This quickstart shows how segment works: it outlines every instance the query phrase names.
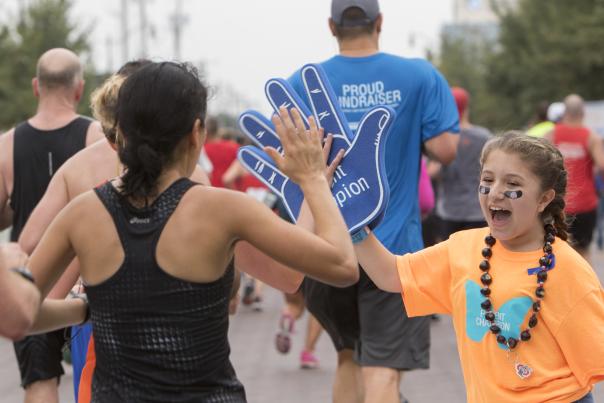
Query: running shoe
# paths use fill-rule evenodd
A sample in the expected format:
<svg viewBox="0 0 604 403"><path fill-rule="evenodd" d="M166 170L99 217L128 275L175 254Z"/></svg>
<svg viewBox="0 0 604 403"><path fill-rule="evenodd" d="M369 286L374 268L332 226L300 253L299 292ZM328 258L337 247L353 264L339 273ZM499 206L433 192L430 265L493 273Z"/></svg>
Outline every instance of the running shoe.
<svg viewBox="0 0 604 403"><path fill-rule="evenodd" d="M319 362L312 352L305 350L301 352L300 357L300 368L303 369L314 369L318 368L319 364Z"/></svg>
<svg viewBox="0 0 604 403"><path fill-rule="evenodd" d="M258 296L256 296L253 298L252 307L253 311L257 312L261 312L263 310L262 303L262 297Z"/></svg>
<svg viewBox="0 0 604 403"><path fill-rule="evenodd" d="M242 303L247 306L251 305L254 301L254 279L250 278L245 284L242 299Z"/></svg>
<svg viewBox="0 0 604 403"><path fill-rule="evenodd" d="M288 314L282 314L279 323L279 330L276 336L275 341L276 350L283 354L287 354L291 348L291 334L293 333L294 323L295 322L292 316Z"/></svg>

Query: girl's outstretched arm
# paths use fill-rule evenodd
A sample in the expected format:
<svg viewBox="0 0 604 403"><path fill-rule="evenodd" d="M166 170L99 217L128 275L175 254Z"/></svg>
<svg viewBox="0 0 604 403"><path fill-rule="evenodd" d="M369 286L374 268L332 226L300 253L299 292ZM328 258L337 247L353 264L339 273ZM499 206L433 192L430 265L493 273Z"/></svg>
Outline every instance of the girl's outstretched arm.
<svg viewBox="0 0 604 403"><path fill-rule="evenodd" d="M383 246L381 242L377 239L373 233L369 233L366 239L354 245L356 254L359 262L361 266L374 283L383 291L400 293L402 290L396 263L396 256Z"/></svg>

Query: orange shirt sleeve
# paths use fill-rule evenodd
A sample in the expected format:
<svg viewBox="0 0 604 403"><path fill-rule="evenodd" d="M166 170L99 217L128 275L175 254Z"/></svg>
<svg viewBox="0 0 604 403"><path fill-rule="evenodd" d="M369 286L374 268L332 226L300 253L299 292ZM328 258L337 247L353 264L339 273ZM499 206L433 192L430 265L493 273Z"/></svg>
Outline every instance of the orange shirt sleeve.
<svg viewBox="0 0 604 403"><path fill-rule="evenodd" d="M451 275L448 246L451 241L448 240L415 253L397 257L397 267L402 290L402 295L406 311L409 316L422 316L437 313L450 314L452 310L451 293Z"/></svg>
<svg viewBox="0 0 604 403"><path fill-rule="evenodd" d="M561 323L557 333L556 338L567 361L572 371L582 386L591 385L600 381L604 380L604 292L601 288L587 294L567 315Z"/></svg>

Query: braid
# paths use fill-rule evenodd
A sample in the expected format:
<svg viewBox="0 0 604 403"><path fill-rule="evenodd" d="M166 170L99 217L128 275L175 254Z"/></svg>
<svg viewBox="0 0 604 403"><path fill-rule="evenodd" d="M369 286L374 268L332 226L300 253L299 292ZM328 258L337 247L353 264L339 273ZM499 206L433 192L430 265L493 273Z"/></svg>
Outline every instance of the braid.
<svg viewBox="0 0 604 403"><path fill-rule="evenodd" d="M156 196L156 183L164 167L167 162L168 156L157 152L163 145L152 137L143 135L140 131L133 130L136 134L131 136L128 142L118 144L118 155L123 164L128 167L125 171L122 177L123 185L122 192L123 196L127 197L132 196L143 199L151 198Z"/></svg>
<svg viewBox="0 0 604 403"><path fill-rule="evenodd" d="M557 194L555 198L550 203L546 208L543 213L543 217L549 217L553 221L552 224L556 231L556 235L560 238L564 240L568 240L569 236L568 230L569 230L567 219L566 215L564 211L565 203L564 198Z"/></svg>
<svg viewBox="0 0 604 403"><path fill-rule="evenodd" d="M567 172L564 166L563 158L559 151L554 148L555 152L550 149L549 152L551 155L551 162L547 168L551 173L557 173L557 175L551 175L555 179L551 186L555 192L555 197L543 211L542 216L543 220L549 219L553 220L553 225L556 230L557 236L564 240L569 239L569 228L566 215L564 211L565 206L565 202L564 198L566 194L567 180Z"/></svg>

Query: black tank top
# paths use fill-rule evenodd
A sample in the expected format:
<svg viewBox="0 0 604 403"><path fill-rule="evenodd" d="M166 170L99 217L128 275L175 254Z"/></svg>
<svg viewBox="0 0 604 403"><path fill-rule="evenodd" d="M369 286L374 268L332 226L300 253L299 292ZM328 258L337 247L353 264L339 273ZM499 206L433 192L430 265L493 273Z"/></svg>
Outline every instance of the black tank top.
<svg viewBox="0 0 604 403"><path fill-rule="evenodd" d="M114 275L99 285L86 287L90 305L96 356L96 366L92 384L92 402L112 403L127 402L246 402L243 385L238 381L229 359L230 349L227 336L229 298L235 272L231 266L220 279L210 283L195 283L179 279L162 270L155 259L157 244L163 229L183 196L196 183L184 178L176 181L147 208L137 209L124 199L110 182L94 189L110 214L116 227L125 256L124 262Z"/></svg>
<svg viewBox="0 0 604 403"><path fill-rule="evenodd" d="M20 234L31 213L44 194L53 175L66 160L85 147L87 131L92 120L84 117L78 117L62 128L47 131L34 128L26 121L16 126L14 133L13 159L14 179L10 205L14 213L13 224L11 232L11 241L17 241Z"/></svg>

